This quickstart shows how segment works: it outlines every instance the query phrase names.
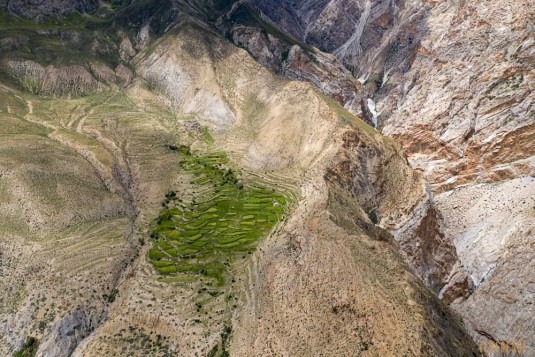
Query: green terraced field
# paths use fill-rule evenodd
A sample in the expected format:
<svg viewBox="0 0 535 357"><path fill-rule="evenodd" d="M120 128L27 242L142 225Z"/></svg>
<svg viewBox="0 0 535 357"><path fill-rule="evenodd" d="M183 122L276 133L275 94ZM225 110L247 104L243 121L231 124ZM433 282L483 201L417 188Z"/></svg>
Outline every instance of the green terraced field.
<svg viewBox="0 0 535 357"><path fill-rule="evenodd" d="M196 195L186 203L174 192L167 193L163 209L156 221L151 236L155 240L148 254L148 258L158 272L169 276L160 280L167 282L189 282L200 276L214 278L218 285L223 285L229 276L228 266L236 259L243 258L254 250L259 239L267 235L278 221L282 218L287 201L286 196L262 185L251 182L244 185L233 170L227 166L228 160L225 154L217 153L199 156L193 155L186 146L178 150L184 158L181 165L182 169L191 174L190 189Z"/></svg>

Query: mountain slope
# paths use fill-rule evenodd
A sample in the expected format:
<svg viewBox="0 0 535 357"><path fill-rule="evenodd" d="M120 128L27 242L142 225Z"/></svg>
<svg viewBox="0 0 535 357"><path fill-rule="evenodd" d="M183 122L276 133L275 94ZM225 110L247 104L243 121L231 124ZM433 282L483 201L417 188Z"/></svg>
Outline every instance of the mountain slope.
<svg viewBox="0 0 535 357"><path fill-rule="evenodd" d="M401 149L305 82L290 81L273 74L216 32L199 13L199 4L147 4L119 8L110 26L99 28L92 18L77 28L61 22L41 32L18 20L1 34L7 49L1 60L3 77L0 118L4 122L1 187L1 270L5 276L0 314L3 322L0 351L7 355L25 348L24 341L31 336L38 340L37 356L162 355L231 355L389 354L470 356L479 353L456 315L410 271L392 234L374 224L378 216L391 222L391 231L398 231L397 224L414 221L411 206L429 203L422 177L409 168ZM171 204L197 206L206 191L225 188L226 182L209 186L184 167L185 156L210 157L227 153L229 162L213 164L201 161L202 172L233 169L244 188L254 185L284 193L288 206L276 227L246 254L233 249L221 260L230 279L214 280L207 269L187 270L187 280L159 273L162 261L152 260L153 247L162 247L161 254L177 255L154 234L160 224L175 224L168 231L180 233L177 219L161 219ZM97 51L86 51L87 39L104 45ZM192 230L215 221L191 220ZM157 15L168 9L177 10L164 20ZM38 48L44 48L54 56L42 58ZM76 44L80 55L65 57ZM24 38L41 46L26 46ZM344 172L348 160L355 166ZM260 199L278 205L267 196ZM216 213L201 211L199 217ZM240 233L248 232L244 223Z"/></svg>
<svg viewBox="0 0 535 357"><path fill-rule="evenodd" d="M365 103L384 134L393 137L407 152L411 166L422 171L429 184L436 219L424 219L415 236L406 241L397 236L417 271L428 265L420 260L419 236L429 236L429 227L435 227L436 236L456 247L453 255L437 254L450 263L460 256L448 278L457 287L447 286L439 295L447 301L455 300L447 291L456 291L457 296L465 296L453 304L462 313L475 338L484 343L508 342L532 350L533 333L530 304L525 302L533 297L531 291L523 288L529 284L531 269L526 257L533 256L533 211L528 207L533 201L533 126L534 122L533 90L529 83L533 73L533 7L529 1L468 3L463 2L327 1L249 1L250 6L260 11L262 19L297 41L333 54L364 84L359 96L369 99ZM504 310L510 311L502 324L496 324ZM524 266L522 273L517 270L518 266ZM315 82L320 89L324 84Z"/></svg>

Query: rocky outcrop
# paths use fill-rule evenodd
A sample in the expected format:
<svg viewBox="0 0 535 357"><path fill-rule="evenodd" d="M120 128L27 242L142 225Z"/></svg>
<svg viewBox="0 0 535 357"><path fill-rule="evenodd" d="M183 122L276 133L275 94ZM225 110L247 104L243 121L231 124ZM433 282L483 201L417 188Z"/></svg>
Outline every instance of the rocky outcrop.
<svg viewBox="0 0 535 357"><path fill-rule="evenodd" d="M28 1L22 0L5 0L0 2L0 6L5 8L12 13L27 18L33 18L45 16L60 15L68 14L74 11L91 14L96 12L99 7L99 0L75 0L77 1L67 0Z"/></svg>
<svg viewBox="0 0 535 357"><path fill-rule="evenodd" d="M41 357L53 356L62 357L70 356L79 343L91 333L101 322L103 316L96 316L83 310L77 310L59 320L54 326L52 330L40 344L36 356Z"/></svg>
<svg viewBox="0 0 535 357"><path fill-rule="evenodd" d="M448 297L446 301L452 301L459 297L468 295L470 283L467 275L458 270L458 260L456 250L450 237L445 234L441 219L421 174L409 169L405 158L391 141L385 139L378 146L364 136L349 132L345 135L343 149L339 152L337 165L329 169L325 178L332 182L337 182L351 192L363 209L360 215L362 220L368 222L368 230L375 231L371 228L376 224L392 233L414 271L437 293ZM403 197L401 203L399 197Z"/></svg>
<svg viewBox="0 0 535 357"><path fill-rule="evenodd" d="M351 74L336 57L320 51L308 45L304 42L296 40L287 34L280 31L261 16L257 15L257 9L244 3L238 3L218 19L216 26L220 31L237 45L247 50L258 62L280 74L284 75L291 79L311 82L324 94L334 99L348 110L371 123L371 116L365 103L364 87Z"/></svg>
<svg viewBox="0 0 535 357"><path fill-rule="evenodd" d="M265 18L297 39L336 56L351 70L356 77L364 81L375 75L388 76L396 72L406 72L410 66L421 39L425 34L425 21L430 4L423 1L398 1L364 0L354 1L344 0L290 1L282 3L275 1L262 1L252 0L249 2L262 13Z"/></svg>
<svg viewBox="0 0 535 357"><path fill-rule="evenodd" d="M31 60L23 61L14 61L8 60L3 63L4 70L8 73L26 90L32 93L36 94L56 96L81 96L100 91L103 89L103 85L93 77L85 67L78 65L69 66L57 68L53 66L45 67ZM98 71L99 67L95 67L95 71L101 78L105 78L106 73L102 70Z"/></svg>

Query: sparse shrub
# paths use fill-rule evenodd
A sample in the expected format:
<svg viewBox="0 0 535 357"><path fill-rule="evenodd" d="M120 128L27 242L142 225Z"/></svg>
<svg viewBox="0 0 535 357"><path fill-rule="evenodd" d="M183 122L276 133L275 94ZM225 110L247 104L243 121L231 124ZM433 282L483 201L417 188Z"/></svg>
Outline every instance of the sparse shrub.
<svg viewBox="0 0 535 357"><path fill-rule="evenodd" d="M33 357L36 355L39 345L39 341L34 337L29 336L26 340L23 346L19 351L15 352L14 357Z"/></svg>
<svg viewBox="0 0 535 357"><path fill-rule="evenodd" d="M372 211L368 213L368 216L372 223L376 225L379 222L378 217L375 211L376 210L372 210Z"/></svg>
<svg viewBox="0 0 535 357"><path fill-rule="evenodd" d="M113 289L108 295L104 295L104 297L107 301L109 303L113 303L115 300L116 296L118 293L119 292L118 289Z"/></svg>
<svg viewBox="0 0 535 357"><path fill-rule="evenodd" d="M38 328L41 333L43 333L46 327L46 321L41 320L38 324Z"/></svg>

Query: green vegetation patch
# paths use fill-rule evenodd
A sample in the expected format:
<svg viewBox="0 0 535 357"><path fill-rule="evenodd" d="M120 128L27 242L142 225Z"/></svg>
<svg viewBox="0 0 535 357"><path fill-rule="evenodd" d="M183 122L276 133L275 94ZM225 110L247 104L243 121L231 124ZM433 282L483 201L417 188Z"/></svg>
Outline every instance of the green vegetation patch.
<svg viewBox="0 0 535 357"><path fill-rule="evenodd" d="M39 341L34 337L28 337L20 350L14 353L14 357L31 357L35 356L38 350L39 345Z"/></svg>
<svg viewBox="0 0 535 357"><path fill-rule="evenodd" d="M218 285L223 285L229 276L228 268L233 260L243 258L255 249L259 239L267 235L282 217L287 203L286 196L260 184L251 183L243 184L236 171L230 168L227 156L223 153L214 153L203 155L193 155L188 148L184 147L177 151L184 157L180 167L191 175L189 191L194 193L192 198L185 202L174 192L168 193L163 204L164 208L154 223L151 236L154 240L153 245L148 254L148 258L159 273L169 276L183 276L179 279L166 279L161 281L191 281L191 277L207 277L215 280Z"/></svg>

